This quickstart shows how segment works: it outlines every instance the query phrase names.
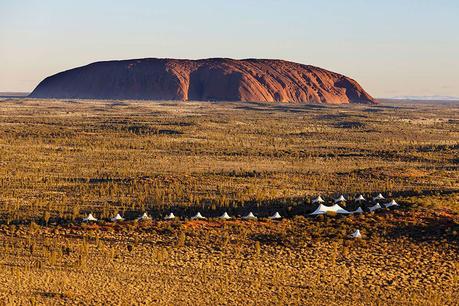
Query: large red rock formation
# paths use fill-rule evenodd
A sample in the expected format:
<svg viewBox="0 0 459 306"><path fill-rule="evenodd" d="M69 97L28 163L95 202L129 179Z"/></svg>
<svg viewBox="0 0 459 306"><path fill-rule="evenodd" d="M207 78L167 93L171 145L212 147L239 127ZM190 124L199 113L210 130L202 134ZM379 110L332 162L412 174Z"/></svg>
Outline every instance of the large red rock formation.
<svg viewBox="0 0 459 306"><path fill-rule="evenodd" d="M343 75L312 66L280 60L254 59L237 60L222 58L194 60L160 59L148 58L144 59L98 62L59 73L49 77L42 81L31 94L31 97L42 98L118 99L180 100L221 101L255 101L278 102L354 103L374 103L373 98L355 81Z"/></svg>

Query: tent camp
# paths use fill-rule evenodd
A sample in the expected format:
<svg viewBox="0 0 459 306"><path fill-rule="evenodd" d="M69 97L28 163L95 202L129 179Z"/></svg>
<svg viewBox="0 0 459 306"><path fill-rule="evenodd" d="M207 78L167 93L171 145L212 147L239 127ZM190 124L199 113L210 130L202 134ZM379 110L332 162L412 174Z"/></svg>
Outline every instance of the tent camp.
<svg viewBox="0 0 459 306"><path fill-rule="evenodd" d="M350 236L353 238L360 238L362 237L360 231L358 229Z"/></svg>
<svg viewBox="0 0 459 306"><path fill-rule="evenodd" d="M232 218L227 214L229 213L225 212L218 218L220 219L227 220Z"/></svg>
<svg viewBox="0 0 459 306"><path fill-rule="evenodd" d="M336 204L332 206L326 206L322 204L320 204L318 208L313 212L309 215L316 215L325 214L328 212L333 212L339 214L350 214L350 212L346 210L337 204Z"/></svg>
<svg viewBox="0 0 459 306"><path fill-rule="evenodd" d="M283 217L278 213L280 212L276 212L275 214L269 217L269 219L275 220L276 219L280 219Z"/></svg>
<svg viewBox="0 0 459 306"><path fill-rule="evenodd" d="M359 207L356 209L357 210L350 212L354 214L355 213L363 213L363 211L361 207Z"/></svg>
<svg viewBox="0 0 459 306"><path fill-rule="evenodd" d="M318 197L312 200L312 204L319 203L323 203L325 202L320 195Z"/></svg>
<svg viewBox="0 0 459 306"><path fill-rule="evenodd" d="M382 208L380 204L378 203L375 204L375 205L368 208L370 212L375 211Z"/></svg>
<svg viewBox="0 0 459 306"><path fill-rule="evenodd" d="M375 197L373 199L374 201L381 200L385 199L384 196L380 193Z"/></svg>
<svg viewBox="0 0 459 306"><path fill-rule="evenodd" d="M344 196L342 195L340 195L340 197L336 199L335 198L335 203L341 202L345 202L346 200Z"/></svg>
<svg viewBox="0 0 459 306"><path fill-rule="evenodd" d="M122 216L118 213L116 216L110 219L112 222L121 221L125 220L123 219L125 218L121 217Z"/></svg>
<svg viewBox="0 0 459 306"><path fill-rule="evenodd" d="M145 211L142 216L141 216L136 220L142 221L149 220L151 219Z"/></svg>
<svg viewBox="0 0 459 306"><path fill-rule="evenodd" d="M171 220L176 218L174 214L171 212L170 214L166 215L164 219L167 220Z"/></svg>
<svg viewBox="0 0 459 306"><path fill-rule="evenodd" d="M386 204L385 203L386 208L388 208L394 206L399 206L399 204L394 200L392 200L392 201Z"/></svg>
<svg viewBox="0 0 459 306"><path fill-rule="evenodd" d="M83 219L84 222L97 221L98 219L96 218L90 213L87 217Z"/></svg>
<svg viewBox="0 0 459 306"><path fill-rule="evenodd" d="M190 218L194 220L195 219L197 219L202 220L207 218L203 216L202 216L200 212L197 212L197 214Z"/></svg>
<svg viewBox="0 0 459 306"><path fill-rule="evenodd" d="M249 220L254 220L258 218L251 212L249 212L249 214L245 216L241 217L244 219Z"/></svg>
<svg viewBox="0 0 459 306"><path fill-rule="evenodd" d="M360 195L354 199L356 200L354 201L358 201L356 202L361 201L365 201L365 198L361 195Z"/></svg>

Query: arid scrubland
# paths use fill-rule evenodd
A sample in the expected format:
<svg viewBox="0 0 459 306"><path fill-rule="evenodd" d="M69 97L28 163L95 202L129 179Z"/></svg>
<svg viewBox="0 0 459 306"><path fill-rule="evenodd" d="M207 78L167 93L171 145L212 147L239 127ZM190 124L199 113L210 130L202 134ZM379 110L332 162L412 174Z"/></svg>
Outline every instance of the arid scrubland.
<svg viewBox="0 0 459 306"><path fill-rule="evenodd" d="M458 301L459 181L459 104L383 103L377 106L353 105L345 106L293 105L245 103L152 102L4 99L0 103L0 300L6 304L49 303L125 304L136 303L172 305L183 304L298 304L396 304L454 305ZM310 202L311 197L320 194L329 199L342 193L350 197L361 193L367 198L380 192L402 204L400 208L359 215L302 217L315 208ZM89 212L102 219L119 213L133 220L145 211L158 219L172 210L179 216L190 216L198 211L214 218L225 211L234 216L252 211L263 218L277 211L289 218L279 221L186 221L164 221L82 224L78 221ZM352 240L347 237L356 229L361 229L364 238Z"/></svg>
<svg viewBox="0 0 459 306"><path fill-rule="evenodd" d="M449 194L458 189L458 106L401 105L331 107L316 105L298 106L274 104L162 103L141 102L49 101L12 99L0 103L0 198L2 217L7 221L40 218L47 212L51 218L76 218L90 211L107 218L117 211L125 213L168 209L172 206L184 209L229 210L248 205L279 205L285 208L302 204L315 194L351 194L380 192L397 195Z"/></svg>

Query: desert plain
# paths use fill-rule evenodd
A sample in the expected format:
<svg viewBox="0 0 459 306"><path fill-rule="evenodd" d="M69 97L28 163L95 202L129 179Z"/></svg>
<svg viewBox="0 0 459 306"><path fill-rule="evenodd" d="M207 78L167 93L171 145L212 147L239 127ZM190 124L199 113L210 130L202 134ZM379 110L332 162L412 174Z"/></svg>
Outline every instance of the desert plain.
<svg viewBox="0 0 459 306"><path fill-rule="evenodd" d="M459 298L459 171L459 103L453 102L380 101L378 105L352 105L338 106L315 104L119 101L71 100L47 100L23 98L2 98L0 105L0 300L6 305L77 304L242 305L325 305L456 305ZM361 214L308 216L317 206L310 200L320 194L329 204L342 193L349 199L344 205L350 211L361 205L352 200L361 193L368 200L380 193L401 205ZM100 220L94 223L81 222L90 212ZM249 221L239 218L251 211L260 218ZM216 218L225 211L235 218L226 222ZM285 218L276 221L266 218L277 211ZM117 212L127 219L122 222L109 221ZM154 219L145 221L135 220L146 211ZM190 220L198 210L209 219ZM172 221L162 220L172 210L178 218ZM357 228L362 232L362 239L349 238Z"/></svg>

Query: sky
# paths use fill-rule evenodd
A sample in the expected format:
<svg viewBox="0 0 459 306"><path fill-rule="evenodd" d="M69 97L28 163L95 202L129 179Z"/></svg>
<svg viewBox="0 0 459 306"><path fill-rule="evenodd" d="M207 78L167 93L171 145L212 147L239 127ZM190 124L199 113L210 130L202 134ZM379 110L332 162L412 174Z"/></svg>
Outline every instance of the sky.
<svg viewBox="0 0 459 306"><path fill-rule="evenodd" d="M159 1L149 0L0 0L0 91L32 91L43 78L64 70L102 60L157 57L198 59L212 57L284 59L325 68L355 78L373 97L416 96L459 96L459 0L328 0L324 1L294 0L205 0L193 1L165 0Z"/></svg>

